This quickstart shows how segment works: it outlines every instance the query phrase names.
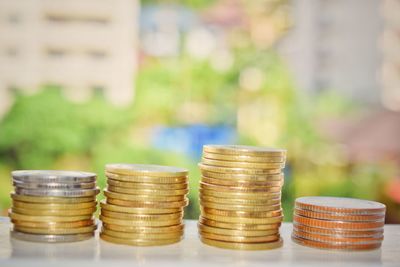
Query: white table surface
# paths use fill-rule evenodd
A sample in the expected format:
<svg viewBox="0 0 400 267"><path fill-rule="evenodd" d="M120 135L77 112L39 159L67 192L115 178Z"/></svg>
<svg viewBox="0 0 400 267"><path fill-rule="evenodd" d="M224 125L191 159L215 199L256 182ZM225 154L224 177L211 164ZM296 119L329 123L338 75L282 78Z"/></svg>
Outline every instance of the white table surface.
<svg viewBox="0 0 400 267"><path fill-rule="evenodd" d="M136 247L112 244L99 239L97 234L95 238L81 242L58 244L48 244L28 242L10 239L9 234L10 224L8 218L0 217L0 266L38 266L42 267L51 266L74 266L78 267L93 266L101 267L138 266L185 266L189 267L198 266L298 266L321 266L325 265L336 266L395 266L400 267L400 225L385 225L385 239L381 249L369 251L353 252L322 250L305 247L293 243L290 238L292 227L291 223L284 223L281 228L281 234L284 240L284 246L278 249L262 251L247 251L229 250L212 247L202 244L198 238L196 221L186 221L185 238L179 243L167 246L151 247Z"/></svg>

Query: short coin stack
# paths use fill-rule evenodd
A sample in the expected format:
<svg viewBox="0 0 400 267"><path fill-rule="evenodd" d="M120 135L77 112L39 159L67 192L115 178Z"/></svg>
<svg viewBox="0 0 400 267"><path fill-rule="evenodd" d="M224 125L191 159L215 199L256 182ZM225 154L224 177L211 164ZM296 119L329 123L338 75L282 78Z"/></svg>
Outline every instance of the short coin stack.
<svg viewBox="0 0 400 267"><path fill-rule="evenodd" d="M383 240L383 229L386 209L385 205L377 202L365 200L347 198L329 197L302 197L295 200L295 204L292 240L299 244L312 247L324 249L353 250L363 250L379 248Z"/></svg>
<svg viewBox="0 0 400 267"><path fill-rule="evenodd" d="M101 214L100 218L103 224L100 236L103 240L115 243L138 246L148 246L165 245L175 243L181 240L184 232L183 215L183 208L188 205L188 200L186 196L188 192L188 171L185 169L173 167L153 165L131 164L107 164L105 168L107 179L107 189L103 191L107 199L101 203Z"/></svg>
<svg viewBox="0 0 400 267"><path fill-rule="evenodd" d="M92 214L96 211L96 195L100 192L96 185L96 174L93 173L70 171L36 170L12 171L13 184L15 188L15 192L11 193L12 205L9 215L13 224L12 237L21 240L39 242L71 242L85 240L93 236L96 229L96 224Z"/></svg>
<svg viewBox="0 0 400 267"><path fill-rule="evenodd" d="M201 214L198 225L200 237L203 243L214 246L223 248L249 250L259 250L276 248L282 246L283 241L280 237L279 230L283 217L281 206L281 190L284 182L282 171L284 167L287 150L258 147L234 145L204 145L203 150L203 156L202 161L199 165L202 175L200 185L200 202Z"/></svg>

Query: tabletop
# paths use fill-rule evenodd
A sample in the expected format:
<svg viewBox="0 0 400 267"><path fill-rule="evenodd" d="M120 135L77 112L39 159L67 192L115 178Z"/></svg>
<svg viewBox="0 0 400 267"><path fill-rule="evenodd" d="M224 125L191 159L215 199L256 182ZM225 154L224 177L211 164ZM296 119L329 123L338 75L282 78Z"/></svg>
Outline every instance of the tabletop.
<svg viewBox="0 0 400 267"><path fill-rule="evenodd" d="M385 237L381 249L369 251L359 251L355 252L324 250L310 248L298 245L291 241L290 236L292 229L292 223L284 223L281 228L281 234L284 240L284 246L278 249L261 251L244 251L220 249L203 244L198 238L196 220L185 221L185 237L181 242L172 245L155 247L136 247L114 244L103 241L97 236L89 240L72 243L51 244L20 241L9 238L9 232L11 225L8 218L0 217L0 266L37 266L44 267L58 265L56 267L76 265L80 267L91 266L106 267L127 266L175 266L237 266L316 266L326 265L339 266L400 266L400 225L385 225L384 231Z"/></svg>

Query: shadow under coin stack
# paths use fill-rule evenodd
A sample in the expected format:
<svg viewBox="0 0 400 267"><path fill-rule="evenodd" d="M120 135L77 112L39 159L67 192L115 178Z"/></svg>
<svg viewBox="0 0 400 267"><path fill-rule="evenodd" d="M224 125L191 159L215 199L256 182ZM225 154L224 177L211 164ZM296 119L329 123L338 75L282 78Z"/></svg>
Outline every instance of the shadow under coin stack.
<svg viewBox="0 0 400 267"><path fill-rule="evenodd" d="M107 199L101 203L101 214L100 218L103 224L100 236L103 240L115 243L138 246L148 246L165 245L175 243L181 240L184 232L183 215L183 208L188 205L188 200L186 196L188 192L188 171L185 169L173 167L153 165L129 164L107 164L105 170L107 178L107 189L103 191Z"/></svg>
<svg viewBox="0 0 400 267"><path fill-rule="evenodd" d="M203 150L203 156L202 161L199 165L202 175L200 185L200 202L201 214L198 225L200 237L203 243L213 246L232 249L253 250L273 249L282 246L283 242L280 237L279 230L283 217L281 206L281 191L284 179L282 172L285 162L287 150L235 145L204 145Z"/></svg>
<svg viewBox="0 0 400 267"><path fill-rule="evenodd" d="M385 205L377 202L365 200L347 198L329 197L302 197L295 200L292 240L299 244L312 247L324 249L353 250L365 250L379 248L383 240L383 229L386 209Z"/></svg>
<svg viewBox="0 0 400 267"><path fill-rule="evenodd" d="M96 195L100 192L96 185L96 174L87 172L40 170L27 170L25 171L13 171L12 175L15 192L11 193L12 203L12 208L9 213L13 227L10 235L14 238L27 241L40 242L71 242L85 240L93 237L96 229L96 224L92 214L96 211Z"/></svg>

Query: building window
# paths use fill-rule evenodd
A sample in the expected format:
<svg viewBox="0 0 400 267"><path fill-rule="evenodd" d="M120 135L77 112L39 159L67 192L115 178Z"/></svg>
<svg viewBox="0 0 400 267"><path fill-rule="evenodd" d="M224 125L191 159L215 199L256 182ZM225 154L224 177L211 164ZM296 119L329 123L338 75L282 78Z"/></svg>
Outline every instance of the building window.
<svg viewBox="0 0 400 267"><path fill-rule="evenodd" d="M67 52L66 50L51 48L46 50L46 55L51 58L61 58L65 56L66 54L67 56Z"/></svg>
<svg viewBox="0 0 400 267"><path fill-rule="evenodd" d="M8 22L11 24L19 24L21 22L21 18L19 14L17 13L12 13L8 15Z"/></svg>
<svg viewBox="0 0 400 267"><path fill-rule="evenodd" d="M5 55L10 58L14 58L18 56L18 49L14 47L9 47L5 49Z"/></svg>
<svg viewBox="0 0 400 267"><path fill-rule="evenodd" d="M107 55L105 51L101 51L91 50L93 51L88 51L87 54L88 54L90 58L97 60L101 60L105 58L106 58Z"/></svg>

